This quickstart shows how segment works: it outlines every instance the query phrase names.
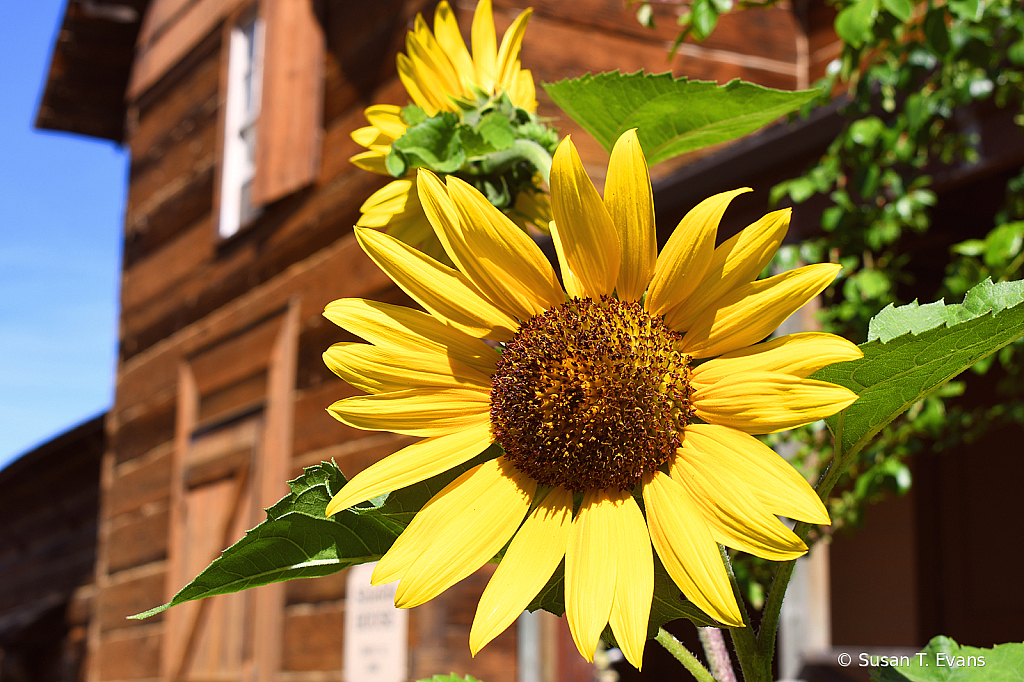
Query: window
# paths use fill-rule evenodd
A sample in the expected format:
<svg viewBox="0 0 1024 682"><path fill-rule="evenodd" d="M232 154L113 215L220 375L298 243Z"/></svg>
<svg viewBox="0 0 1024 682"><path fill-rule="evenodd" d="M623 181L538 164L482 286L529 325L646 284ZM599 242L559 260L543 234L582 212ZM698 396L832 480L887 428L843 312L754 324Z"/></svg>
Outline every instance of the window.
<svg viewBox="0 0 1024 682"><path fill-rule="evenodd" d="M234 25L230 34L225 112L225 129L221 175L219 233L222 238L230 237L258 216L259 210L252 200L252 187L256 172L257 124L261 106L263 59L263 22L258 16L253 16Z"/></svg>

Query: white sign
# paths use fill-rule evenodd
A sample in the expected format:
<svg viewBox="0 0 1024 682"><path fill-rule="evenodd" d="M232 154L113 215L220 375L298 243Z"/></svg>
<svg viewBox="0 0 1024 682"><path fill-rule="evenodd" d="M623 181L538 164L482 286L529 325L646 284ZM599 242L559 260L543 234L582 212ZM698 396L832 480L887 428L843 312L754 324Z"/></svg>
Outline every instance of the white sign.
<svg viewBox="0 0 1024 682"><path fill-rule="evenodd" d="M408 611L394 607L394 598L398 582L375 587L370 585L370 577L376 564L370 563L348 568L344 624L343 679L347 682L404 682L407 678Z"/></svg>

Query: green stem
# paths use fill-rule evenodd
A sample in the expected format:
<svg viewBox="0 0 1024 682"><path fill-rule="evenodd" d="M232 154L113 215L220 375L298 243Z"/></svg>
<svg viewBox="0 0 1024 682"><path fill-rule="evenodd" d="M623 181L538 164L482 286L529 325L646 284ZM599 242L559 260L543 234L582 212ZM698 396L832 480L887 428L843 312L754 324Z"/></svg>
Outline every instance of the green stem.
<svg viewBox="0 0 1024 682"><path fill-rule="evenodd" d="M761 678L757 676L761 667L757 642L738 582L728 554L724 546L719 545L721 557L729 578L735 600L739 607L744 626L740 628L731 628L729 631L745 682L761 682ZM771 682L769 677L764 678L764 682Z"/></svg>
<svg viewBox="0 0 1024 682"><path fill-rule="evenodd" d="M549 178L552 161L552 156L539 144L534 141L520 138L515 140L511 147L506 150L489 154L479 162L479 173L485 175L498 172L518 161L526 160L532 164L542 176L545 183L549 182Z"/></svg>
<svg viewBox="0 0 1024 682"><path fill-rule="evenodd" d="M756 643L758 658L762 660L766 659L769 674L776 641L782 603L795 567L796 560L780 563L775 575L767 598L765 602L761 624ZM841 475L856 454L855 451L844 455L836 453L828 468L816 487L816 491L823 502L825 501ZM798 522L794 528L794 533L802 540L806 541L813 524ZM840 442L841 435L837 434L836 442Z"/></svg>
<svg viewBox="0 0 1024 682"><path fill-rule="evenodd" d="M689 671L698 682L716 682L713 676L683 644L663 628L660 627L655 639L660 644Z"/></svg>

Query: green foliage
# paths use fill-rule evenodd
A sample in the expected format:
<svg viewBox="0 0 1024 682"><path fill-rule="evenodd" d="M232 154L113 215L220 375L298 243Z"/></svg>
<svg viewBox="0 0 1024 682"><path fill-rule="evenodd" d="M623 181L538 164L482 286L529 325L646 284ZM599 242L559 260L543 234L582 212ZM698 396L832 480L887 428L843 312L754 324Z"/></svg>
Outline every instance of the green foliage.
<svg viewBox="0 0 1024 682"><path fill-rule="evenodd" d="M347 481L334 462L306 468L303 474L289 483L291 492L267 510L267 519L226 550L167 603L131 617L137 619L149 617L181 603L291 579L317 577L331 574L351 566L378 560L390 547L424 503L465 470L494 454L488 451L470 462L426 481L340 512L329 518L325 516L328 503Z"/></svg>
<svg viewBox="0 0 1024 682"><path fill-rule="evenodd" d="M898 308L888 307L871 320L868 342L859 346L865 355L862 359L831 365L814 374L815 378L845 386L858 394L858 401L842 412L826 420L835 437L836 457L842 459L858 453L876 433L919 400L978 361L1024 334L1024 282L995 284L984 282L970 290L961 305L946 305L941 301L921 306L915 302Z"/></svg>
<svg viewBox="0 0 1024 682"><path fill-rule="evenodd" d="M723 86L710 82L675 78L669 73L653 75L641 72L622 74L616 71L543 84L545 89L558 106L586 130L609 151L623 132L635 127L649 165L698 149L734 139L751 132L804 105L816 95L813 91L792 92L777 90L735 80Z"/></svg>
<svg viewBox="0 0 1024 682"><path fill-rule="evenodd" d="M939 636L932 639L922 651L910 657L908 665L879 665L871 671L872 682L1019 682L1024 665L1024 643L1001 644L989 649L962 646L948 637Z"/></svg>
<svg viewBox="0 0 1024 682"><path fill-rule="evenodd" d="M389 519L362 513L357 507L328 518L324 514L329 501L346 481L334 463L306 468L302 475L289 483L291 492L267 511L267 520L248 532L243 538L227 549L198 576L175 595L171 602L132 617L146 618L180 603L290 579L328 575L350 566L379 559L401 532L401 526Z"/></svg>
<svg viewBox="0 0 1024 682"><path fill-rule="evenodd" d="M506 94L495 97L482 96L476 101L459 101L459 113L441 112L428 118L422 108L412 105L402 108L402 117L408 127L405 133L394 142L385 162L388 172L395 177L404 177L416 168L425 168L441 175L452 174L464 179L483 193L492 204L503 210L512 210L519 192L536 190L538 176L546 180L551 162L551 156L558 142L558 134L542 123L534 114L513 106Z"/></svg>

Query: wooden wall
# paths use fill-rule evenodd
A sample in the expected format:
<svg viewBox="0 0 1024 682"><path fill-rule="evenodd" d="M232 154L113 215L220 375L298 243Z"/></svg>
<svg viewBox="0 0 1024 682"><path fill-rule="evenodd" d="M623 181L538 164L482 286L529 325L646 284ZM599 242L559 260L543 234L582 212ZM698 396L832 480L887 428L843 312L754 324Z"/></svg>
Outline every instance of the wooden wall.
<svg viewBox="0 0 1024 682"><path fill-rule="evenodd" d="M219 598L221 606L182 607L141 622L124 618L168 600L192 574L287 490L283 482L309 465L334 458L349 476L401 446L403 437L359 432L331 420L325 406L355 392L324 368L320 355L331 343L353 338L321 318L323 307L336 297L361 296L393 301L404 300L356 246L351 233L361 202L387 180L354 168L347 159L360 150L349 134L364 123L362 109L373 102L407 103L394 69L394 57L417 10L432 16L434 3L418 0L322 3L319 7L326 41L321 167L315 184L267 207L258 222L226 241L217 237L214 214L225 19L241 2L164 0L152 3L140 36L139 55L131 84L127 144L131 154L121 295L120 350L115 402L106 420L110 441L103 465L94 616L89 624L90 680L193 679L254 663L229 656L234 637L256 637L261 680L340 681L344 596L344 575L262 588L254 596ZM541 82L606 69L664 71L673 21L663 18L656 33L640 27L620 0L539 2L524 43L523 60ZM798 15L781 6L766 12L748 12L723 21L720 31L705 45L685 45L671 65L676 74L724 82L736 76L785 89L805 85L818 67ZM467 637L476 601L487 579L482 573L412 613L410 646L412 679L454 669L493 682L516 679L514 627L471 660ZM573 136L599 180L607 155L567 120L554 123ZM516 2L496 0L496 22L503 31L518 11ZM230 625L239 613L255 614L251 633L240 635ZM475 2L455 2L466 33ZM556 116L551 103L539 88L542 115Z"/></svg>
<svg viewBox="0 0 1024 682"><path fill-rule="evenodd" d="M11 682L72 682L85 678L86 626L94 609L93 604L100 465L104 450L103 416L87 421L22 456L0 472L0 518L4 518L4 529L0 537L0 667L0 679Z"/></svg>

